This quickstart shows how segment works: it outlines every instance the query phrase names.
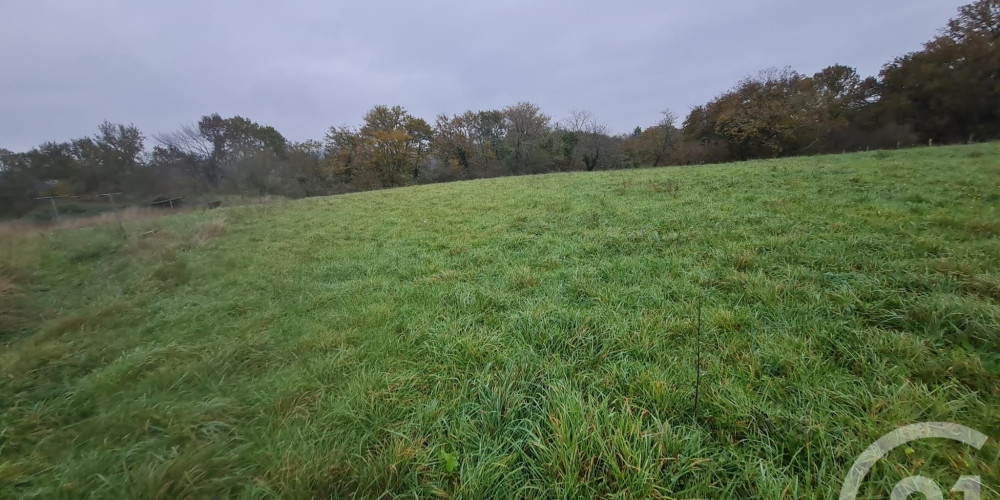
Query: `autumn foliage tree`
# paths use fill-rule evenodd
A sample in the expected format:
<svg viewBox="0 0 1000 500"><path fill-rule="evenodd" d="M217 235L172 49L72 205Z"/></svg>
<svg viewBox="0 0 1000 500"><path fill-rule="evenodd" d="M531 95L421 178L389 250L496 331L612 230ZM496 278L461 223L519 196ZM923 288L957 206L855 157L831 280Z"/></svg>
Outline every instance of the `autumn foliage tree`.
<svg viewBox="0 0 1000 500"><path fill-rule="evenodd" d="M345 178L358 187L370 189L398 186L414 182L418 179L421 167L427 156L433 131L425 120L413 116L400 106L377 105L364 115L364 123L358 131L346 127L332 128L327 135L326 151L332 172Z"/></svg>
<svg viewBox="0 0 1000 500"><path fill-rule="evenodd" d="M725 140L736 159L767 158L798 153L810 147L832 127L829 111L822 106L810 79L790 69L767 69L756 76L744 79L729 91L710 102L701 110L691 115L684 127L695 135L696 139L704 140L715 136Z"/></svg>
<svg viewBox="0 0 1000 500"><path fill-rule="evenodd" d="M642 165L661 166L676 163L678 159L676 153L677 148L683 138L676 126L676 117L671 111L662 111L663 116L658 124L643 129L639 127L626 140L624 145L625 151L637 164Z"/></svg>

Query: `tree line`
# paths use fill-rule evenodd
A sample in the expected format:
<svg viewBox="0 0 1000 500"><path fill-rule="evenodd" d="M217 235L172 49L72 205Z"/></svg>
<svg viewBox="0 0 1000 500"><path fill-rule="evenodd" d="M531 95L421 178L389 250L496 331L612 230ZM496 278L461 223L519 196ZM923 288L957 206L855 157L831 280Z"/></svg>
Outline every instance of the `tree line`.
<svg viewBox="0 0 1000 500"><path fill-rule="evenodd" d="M954 143L997 139L1000 132L1000 0L979 0L963 7L923 49L888 61L877 76L862 77L854 68L834 64L810 76L787 68L766 70L744 79L703 105L694 107L683 121L666 111L659 123L624 134L612 135L592 112L576 111L557 121L529 101L497 109L438 115L431 123L399 106L375 106L365 114L360 125L331 127L323 140L289 141L276 129L240 116L205 115L195 124L148 139L134 125L102 123L94 136L63 142L48 142L23 153L0 148L0 216L19 217L38 209L35 197L126 192L134 203L155 197L207 193L304 197L431 182L551 172L696 164L908 146L925 143Z"/></svg>

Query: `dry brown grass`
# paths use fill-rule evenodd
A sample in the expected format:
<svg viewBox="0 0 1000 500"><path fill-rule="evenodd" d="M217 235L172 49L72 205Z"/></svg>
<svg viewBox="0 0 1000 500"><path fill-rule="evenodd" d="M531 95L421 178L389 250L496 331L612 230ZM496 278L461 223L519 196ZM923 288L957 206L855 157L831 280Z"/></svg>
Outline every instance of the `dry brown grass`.
<svg viewBox="0 0 1000 500"><path fill-rule="evenodd" d="M5 276L0 275L0 298L7 297L16 294L18 289L10 278Z"/></svg>
<svg viewBox="0 0 1000 500"><path fill-rule="evenodd" d="M15 330L21 325L24 319L23 300L22 294L18 286L14 282L13 278L7 275L0 268L0 341L2 341L6 334Z"/></svg>
<svg viewBox="0 0 1000 500"><path fill-rule="evenodd" d="M40 226L36 224L31 224L20 221L4 221L0 223L0 241L11 241L32 234L34 234L41 231Z"/></svg>
<svg viewBox="0 0 1000 500"><path fill-rule="evenodd" d="M115 212L105 212L98 215L78 217L67 217L60 219L59 223L34 223L16 220L0 222L0 240L9 241L56 229L67 230L118 224L119 220L123 223L144 220L181 213L185 210L166 210L143 207L130 207L117 212L117 218Z"/></svg>
<svg viewBox="0 0 1000 500"><path fill-rule="evenodd" d="M195 239L199 245L205 244L208 240L221 235L225 232L226 224L226 220L224 216L219 216L200 225L195 234Z"/></svg>

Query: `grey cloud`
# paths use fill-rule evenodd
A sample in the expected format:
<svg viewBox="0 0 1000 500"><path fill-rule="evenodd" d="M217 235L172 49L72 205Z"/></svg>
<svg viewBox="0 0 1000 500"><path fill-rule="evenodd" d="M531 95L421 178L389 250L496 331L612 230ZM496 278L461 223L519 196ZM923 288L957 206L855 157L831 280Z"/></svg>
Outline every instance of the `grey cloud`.
<svg viewBox="0 0 1000 500"><path fill-rule="evenodd" d="M790 66L808 74L834 62L854 66L865 74L874 74L889 59L920 48L964 2L959 0L902 0L822 2L796 0L668 2L645 0L631 2L553 1L467 2L181 1L152 3L117 0L86 2L36 0L3 2L0 14L0 146L21 150L48 140L62 140L92 134L100 120L134 122L150 135L171 130L206 113L239 114L276 127L292 139L321 138L330 125L355 124L372 104L400 104L431 121L437 113L501 107L519 100L532 100L557 119L574 109L591 109L617 133L654 123L666 107L682 115L747 75L769 66Z"/></svg>

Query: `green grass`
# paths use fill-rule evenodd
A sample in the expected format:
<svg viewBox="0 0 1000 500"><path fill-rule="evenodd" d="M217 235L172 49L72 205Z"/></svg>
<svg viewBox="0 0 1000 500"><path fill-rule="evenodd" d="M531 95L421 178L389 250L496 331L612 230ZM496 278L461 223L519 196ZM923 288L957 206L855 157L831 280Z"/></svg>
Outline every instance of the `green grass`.
<svg viewBox="0 0 1000 500"><path fill-rule="evenodd" d="M442 184L208 211L130 223L127 241L111 226L26 237L0 248L0 497L492 497L835 498L853 459L877 437L907 423L950 420L993 436L982 451L940 441L918 443L885 459L870 473L862 491L887 495L893 483L915 472L938 479L945 492L961 474L982 474L987 496L1000 488L1000 355L1000 143L694 167L548 175ZM693 413L696 310L703 303L703 364L699 416Z"/></svg>

